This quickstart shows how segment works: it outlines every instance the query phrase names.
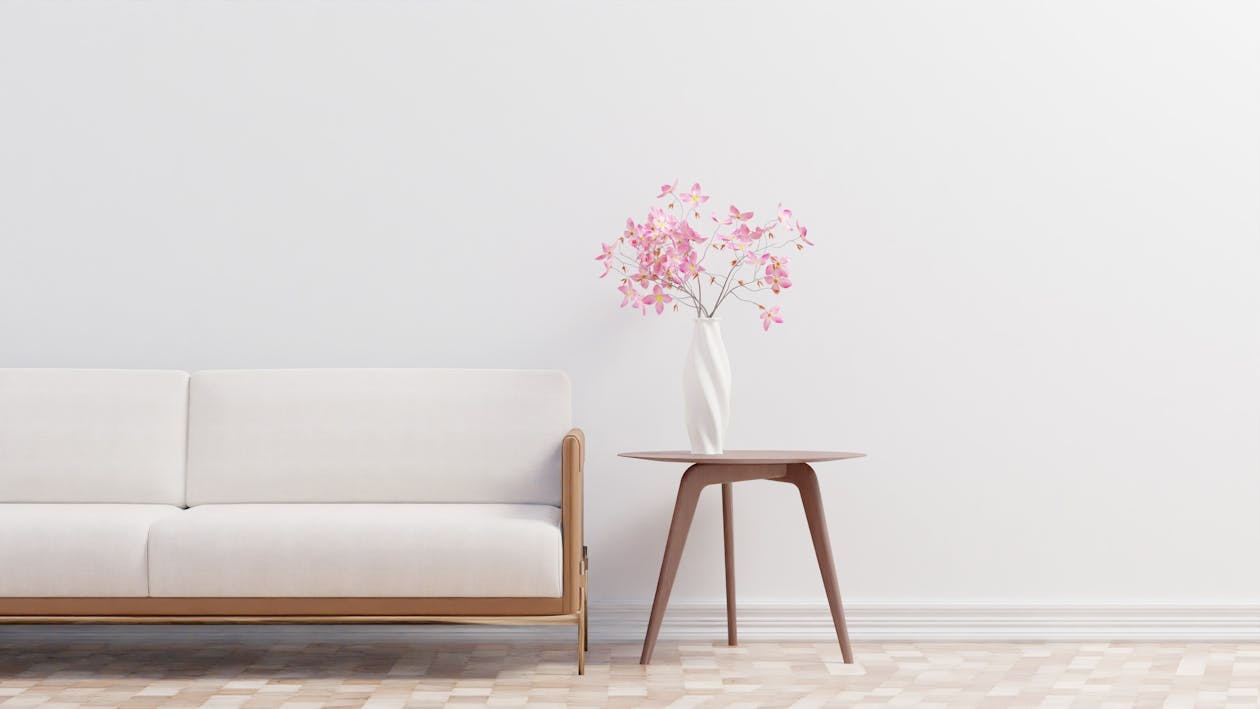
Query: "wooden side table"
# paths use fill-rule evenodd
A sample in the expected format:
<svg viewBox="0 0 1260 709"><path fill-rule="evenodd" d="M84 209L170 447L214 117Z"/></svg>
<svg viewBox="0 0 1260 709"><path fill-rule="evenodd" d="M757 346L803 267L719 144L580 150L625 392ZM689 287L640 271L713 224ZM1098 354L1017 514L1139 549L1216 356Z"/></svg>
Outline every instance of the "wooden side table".
<svg viewBox="0 0 1260 709"><path fill-rule="evenodd" d="M716 455L694 454L684 451L623 452L619 456L654 461L692 463L681 479L641 657L641 665L650 662L701 490L708 485L722 484L728 638L729 646L737 645L733 541L732 483L750 480L774 480L795 485L798 489L815 549L833 621L845 664L854 662L840 596L817 477L810 463L863 457L862 453L810 451L729 451Z"/></svg>

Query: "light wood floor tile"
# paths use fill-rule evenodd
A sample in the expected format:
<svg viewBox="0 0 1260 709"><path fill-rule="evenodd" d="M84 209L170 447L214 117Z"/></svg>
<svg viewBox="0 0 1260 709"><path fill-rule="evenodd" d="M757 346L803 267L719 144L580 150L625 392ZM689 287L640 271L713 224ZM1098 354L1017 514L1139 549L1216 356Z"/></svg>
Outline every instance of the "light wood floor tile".
<svg viewBox="0 0 1260 709"><path fill-rule="evenodd" d="M720 643L660 643L652 666L639 666L637 644L593 645L584 678L575 674L573 644L516 642L402 642L385 630L375 643L370 634L311 642L259 635L190 642L96 636L42 640L28 632L8 637L0 628L0 708L145 707L248 709L314 709L318 707L362 707L400 709L407 707L524 707L531 709L584 707L705 708L914 706L919 707L1260 707L1260 644L1060 643L856 643L857 665L844 665L835 643L754 643L732 649Z"/></svg>

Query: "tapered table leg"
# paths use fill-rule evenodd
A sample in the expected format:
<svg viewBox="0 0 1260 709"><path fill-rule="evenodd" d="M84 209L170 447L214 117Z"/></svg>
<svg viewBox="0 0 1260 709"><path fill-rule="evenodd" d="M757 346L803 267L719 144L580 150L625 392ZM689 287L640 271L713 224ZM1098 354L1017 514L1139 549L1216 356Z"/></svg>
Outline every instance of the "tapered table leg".
<svg viewBox="0 0 1260 709"><path fill-rule="evenodd" d="M798 489L815 549L833 621L841 648L843 660L848 664L853 664L853 656L839 590L820 491L815 472L808 464L790 465L788 473L782 480L794 484Z"/></svg>
<svg viewBox="0 0 1260 709"><path fill-rule="evenodd" d="M649 664L667 605L691 523L695 512L699 494L704 485L698 477L698 466L692 466L682 477L670 526L647 631L641 656L641 664Z"/></svg>
<svg viewBox="0 0 1260 709"><path fill-rule="evenodd" d="M732 483L722 483L722 499L724 542L726 585L726 599L728 634L728 645L737 646L736 594L735 590L733 508L732 493Z"/></svg>
<svg viewBox="0 0 1260 709"><path fill-rule="evenodd" d="M737 638L734 568L732 483L755 480L772 480L794 484L798 489L812 538L833 620L845 663L853 663L853 655L840 596L818 483L810 462L840 460L862 457L861 453L830 451L732 451L716 454L690 454L678 451L647 451L620 454L625 457L666 462L688 462L693 463L684 474L679 488L641 657L642 665L650 662L659 630L664 616L700 491L709 484L722 484L724 542L727 600L728 642L736 646Z"/></svg>

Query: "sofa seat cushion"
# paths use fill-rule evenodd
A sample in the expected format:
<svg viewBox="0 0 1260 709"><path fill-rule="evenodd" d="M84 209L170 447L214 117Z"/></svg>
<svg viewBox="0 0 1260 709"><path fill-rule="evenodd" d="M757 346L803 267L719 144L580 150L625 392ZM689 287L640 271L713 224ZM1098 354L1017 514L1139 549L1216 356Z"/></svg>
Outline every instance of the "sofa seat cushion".
<svg viewBox="0 0 1260 709"><path fill-rule="evenodd" d="M165 597L556 597L562 596L562 546L559 508L546 505L516 504L364 503L204 504L158 522L150 535L150 594Z"/></svg>
<svg viewBox="0 0 1260 709"><path fill-rule="evenodd" d="M158 520L180 515L184 511L174 506L142 504L76 504L0 503L0 597L69 597L144 596L148 594L147 541L151 525Z"/></svg>

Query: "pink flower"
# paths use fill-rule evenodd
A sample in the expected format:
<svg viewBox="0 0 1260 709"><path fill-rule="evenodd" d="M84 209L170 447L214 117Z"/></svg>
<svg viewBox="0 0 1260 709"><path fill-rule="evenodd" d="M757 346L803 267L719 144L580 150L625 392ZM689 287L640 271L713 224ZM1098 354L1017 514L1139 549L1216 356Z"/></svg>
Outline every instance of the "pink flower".
<svg viewBox="0 0 1260 709"><path fill-rule="evenodd" d="M783 208L781 203L778 204L778 221L782 223L790 225L794 213L789 209Z"/></svg>
<svg viewBox="0 0 1260 709"><path fill-rule="evenodd" d="M606 244L601 243L602 253L594 259L604 262L604 270L600 277L601 278L605 277L611 269L613 260L613 252L616 245L616 241Z"/></svg>
<svg viewBox="0 0 1260 709"><path fill-rule="evenodd" d="M764 309L760 316L763 324L763 331L768 331L770 328L772 323L780 324L784 322L782 317L778 315L780 309L779 306L775 306L769 309Z"/></svg>
<svg viewBox="0 0 1260 709"><path fill-rule="evenodd" d="M788 278L788 273L780 268L775 268L767 271L764 279L774 293L778 294L783 289L791 287L791 282Z"/></svg>
<svg viewBox="0 0 1260 709"><path fill-rule="evenodd" d="M620 307L624 308L628 304L633 304L637 302L639 295L635 291L631 283L627 282L617 289L623 294L623 299Z"/></svg>
<svg viewBox="0 0 1260 709"><path fill-rule="evenodd" d="M696 232L689 222L684 221L679 226L679 235L684 239L697 242L703 242L707 240L705 237Z"/></svg>
<svg viewBox="0 0 1260 709"><path fill-rule="evenodd" d="M687 280L698 277L700 273L705 270L698 260L697 254L693 251L686 257L682 261L679 266L679 270L682 275L684 280Z"/></svg>
<svg viewBox="0 0 1260 709"><path fill-rule="evenodd" d="M724 244L735 250L747 248L762 237L762 229L752 230L745 224L741 224L728 234L721 236L720 239Z"/></svg>
<svg viewBox="0 0 1260 709"><path fill-rule="evenodd" d="M701 194L701 187L699 183L694 183L690 191L680 194L680 198L684 204L690 207L694 207L708 201L709 196Z"/></svg>
<svg viewBox="0 0 1260 709"><path fill-rule="evenodd" d="M720 220L720 223L728 225L737 222L747 221L753 217L753 212L741 212L735 205L730 205L728 216L724 219ZM719 221L715 215L712 219Z"/></svg>
<svg viewBox="0 0 1260 709"><path fill-rule="evenodd" d="M656 285L653 289L652 293L644 296L641 302L643 306L655 306L655 310L658 315L663 313L665 305L673 301L672 297L664 293L660 285Z"/></svg>
<svg viewBox="0 0 1260 709"><path fill-rule="evenodd" d="M778 294L783 289L789 288L792 284L788 277L789 276L786 266L789 260L785 257L769 256L764 279L774 293Z"/></svg>
<svg viewBox="0 0 1260 709"><path fill-rule="evenodd" d="M673 229L677 223L677 219L670 213L658 208L654 207L650 209L647 225L650 230L658 232L667 232Z"/></svg>
<svg viewBox="0 0 1260 709"><path fill-rule="evenodd" d="M673 193L678 183L678 179L674 179L676 180L671 184L662 185L660 194L657 195L657 198L660 198L672 193Z"/></svg>
<svg viewBox="0 0 1260 709"><path fill-rule="evenodd" d="M815 244L807 238L807 233L808 231L806 227L797 222L796 225L796 229L798 232L800 237L803 242L812 246Z"/></svg>

